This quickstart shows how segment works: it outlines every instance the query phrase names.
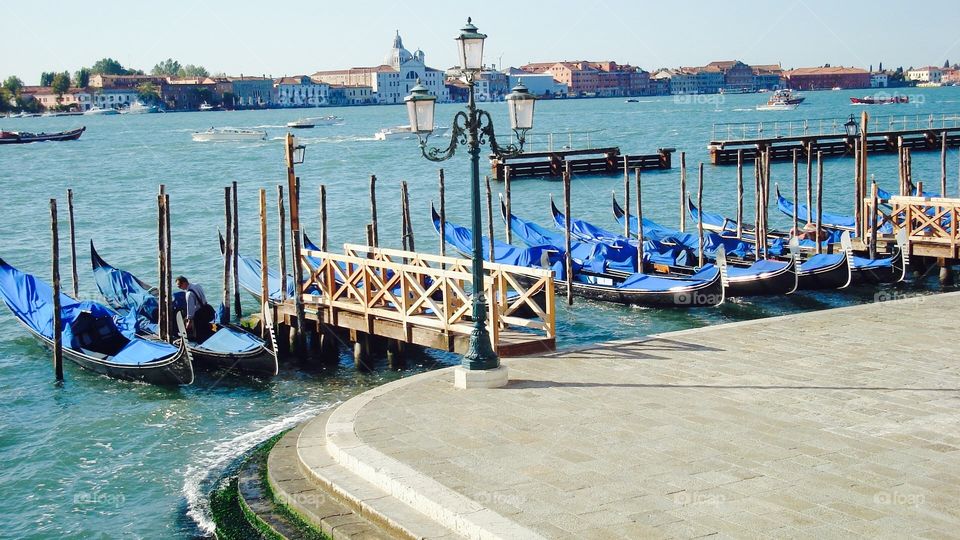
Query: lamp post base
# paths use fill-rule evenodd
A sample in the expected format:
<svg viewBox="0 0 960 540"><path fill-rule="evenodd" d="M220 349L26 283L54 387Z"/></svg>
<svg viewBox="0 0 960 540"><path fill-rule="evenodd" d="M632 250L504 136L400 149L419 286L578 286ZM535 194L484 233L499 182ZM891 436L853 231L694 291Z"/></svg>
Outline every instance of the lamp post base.
<svg viewBox="0 0 960 540"><path fill-rule="evenodd" d="M456 367L454 371L454 387L458 389L489 388L499 388L505 386L508 382L508 370L506 366L502 365L494 369L484 370L469 370L461 366Z"/></svg>

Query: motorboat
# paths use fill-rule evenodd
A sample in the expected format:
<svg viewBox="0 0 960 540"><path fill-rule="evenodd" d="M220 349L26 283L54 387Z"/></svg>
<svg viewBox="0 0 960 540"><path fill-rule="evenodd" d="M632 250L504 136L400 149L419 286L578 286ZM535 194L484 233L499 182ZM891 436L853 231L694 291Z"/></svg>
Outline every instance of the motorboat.
<svg viewBox="0 0 960 540"><path fill-rule="evenodd" d="M389 128L383 128L374 134L374 139L382 141L400 139L413 139L417 138L416 133L412 132L409 125L402 125ZM438 126L433 130L432 135L442 136L447 133L448 127Z"/></svg>
<svg viewBox="0 0 960 540"><path fill-rule="evenodd" d="M765 105L757 105L756 110L795 110L806 98L794 95L790 89L782 89L774 92Z"/></svg>
<svg viewBox="0 0 960 540"><path fill-rule="evenodd" d="M0 145L5 144L20 144L36 142L63 141L75 140L79 138L85 130L85 126L76 129L62 132L52 133L39 133L0 131Z"/></svg>
<svg viewBox="0 0 960 540"><path fill-rule="evenodd" d="M263 130L259 130L235 128L228 127L220 128L211 128L205 131L197 132L192 133L192 139L199 142L218 141L236 141L259 140L266 140L268 134Z"/></svg>
<svg viewBox="0 0 960 540"><path fill-rule="evenodd" d="M861 98L855 97L850 97L851 104L858 105L894 104L909 103L909 96L896 94L897 95L884 95L878 94L873 96L865 96Z"/></svg>
<svg viewBox="0 0 960 540"><path fill-rule="evenodd" d="M216 109L216 106L210 104L206 102L204 102L199 105L199 110L202 111L210 111Z"/></svg>
<svg viewBox="0 0 960 540"><path fill-rule="evenodd" d="M307 117L286 123L287 127L299 129L310 128L317 126L323 126L332 125L343 121L343 118L335 115L329 115L321 117Z"/></svg>
<svg viewBox="0 0 960 540"><path fill-rule="evenodd" d="M126 114L140 114L155 113L159 112L159 108L155 105L147 105L139 101L134 101L126 108L120 111L121 113Z"/></svg>
<svg viewBox="0 0 960 540"><path fill-rule="evenodd" d="M108 107L104 108L95 106L83 112L83 115L93 116L96 115L115 115L120 114L118 110Z"/></svg>

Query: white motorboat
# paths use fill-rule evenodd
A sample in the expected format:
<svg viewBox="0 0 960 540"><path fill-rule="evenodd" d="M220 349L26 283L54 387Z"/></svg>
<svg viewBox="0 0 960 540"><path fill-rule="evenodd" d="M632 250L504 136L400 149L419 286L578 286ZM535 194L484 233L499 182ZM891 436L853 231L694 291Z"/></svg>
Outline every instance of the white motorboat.
<svg viewBox="0 0 960 540"><path fill-rule="evenodd" d="M784 111L796 109L806 98L794 95L790 89L782 89L775 91L766 104L757 106L756 109L760 111L779 110Z"/></svg>
<svg viewBox="0 0 960 540"><path fill-rule="evenodd" d="M216 107L206 102L204 102L199 105L199 110L202 111L210 111L215 109Z"/></svg>
<svg viewBox="0 0 960 540"><path fill-rule="evenodd" d="M115 109L109 107L103 108L95 106L83 112L83 115L87 115L91 116L96 115L115 115L119 114L119 111Z"/></svg>
<svg viewBox="0 0 960 540"><path fill-rule="evenodd" d="M120 111L121 113L126 114L138 114L157 113L159 110L156 105L147 105L139 101L134 101L126 108Z"/></svg>
<svg viewBox="0 0 960 540"><path fill-rule="evenodd" d="M201 132L193 132L192 139L199 142L218 141L243 141L266 140L267 136L266 131L225 127L226 128L212 128Z"/></svg>
<svg viewBox="0 0 960 540"><path fill-rule="evenodd" d="M343 121L344 118L333 115L329 115L321 117L313 117L301 118L295 121L286 123L287 127L302 129L305 128L312 128L316 126L321 126L332 125Z"/></svg>
<svg viewBox="0 0 960 540"><path fill-rule="evenodd" d="M409 125L402 125L389 128L383 128L374 134L374 139L383 141L387 140L404 139L416 139L417 135L411 131ZM443 136L447 131L449 127L437 126L432 133L433 136Z"/></svg>

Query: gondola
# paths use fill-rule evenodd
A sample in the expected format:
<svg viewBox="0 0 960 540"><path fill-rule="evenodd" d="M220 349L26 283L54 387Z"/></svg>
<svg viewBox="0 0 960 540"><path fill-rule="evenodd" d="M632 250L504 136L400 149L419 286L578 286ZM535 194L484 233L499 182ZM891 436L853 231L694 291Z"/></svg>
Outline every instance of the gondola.
<svg viewBox="0 0 960 540"><path fill-rule="evenodd" d="M188 340L186 346L198 368L220 368L261 375L275 376L279 371L276 354L267 348L263 340L239 326L228 323L219 323L216 332L201 343ZM159 308L155 294L156 290L128 272L115 268L102 259L91 240L91 259L94 277L99 290L109 304L124 315L130 325L134 327L139 336L148 339L158 339L157 319Z"/></svg>
<svg viewBox="0 0 960 540"><path fill-rule="evenodd" d="M37 142L53 142L74 140L79 139L85 130L85 126L76 129L62 132L52 133L41 133L19 132L0 131L0 145L5 144L21 144Z"/></svg>
<svg viewBox="0 0 960 540"><path fill-rule="evenodd" d="M84 368L101 374L120 379L141 381L153 384L170 386L191 384L194 379L193 366L185 347L152 341L137 337L133 328L124 324L117 314L107 306L91 301L79 301L61 293L61 324L62 348L64 357ZM0 259L0 292L6 305L21 324L44 346L53 348L53 288L35 276L20 271Z"/></svg>
<svg viewBox="0 0 960 540"><path fill-rule="evenodd" d="M728 258L726 295L730 297L791 294L800 286L796 265L796 257L792 256L785 260L766 259L751 261L744 259L752 250L744 250L739 260ZM647 236L647 230L653 230L660 238L684 238L692 236L681 232L671 230L644 217L644 235ZM717 247L733 239L724 238L714 233L705 234L705 248L708 240L714 251L703 250L712 257ZM619 223L623 224L627 216L614 196L612 202L614 216ZM637 216L631 216L631 230L638 231ZM698 243L699 239L692 240Z"/></svg>
<svg viewBox="0 0 960 540"><path fill-rule="evenodd" d="M571 257L573 264L572 293L581 297L608 302L649 307L708 307L722 304L725 299L723 282L725 260L721 250L717 265L707 265L694 274L684 277L662 277L645 273L611 271L606 259L611 250L609 246L579 242L571 245ZM501 204L504 219L509 219L513 233L525 243L530 251L522 255L521 259L536 261L529 265L538 268L548 268L554 271L556 290L566 294L564 247L555 234L507 212ZM468 229L454 226L448 222L442 229L448 242L462 252L469 253L472 235ZM439 215L432 209L435 228L441 232ZM508 244L501 244L501 249L520 249Z"/></svg>
<svg viewBox="0 0 960 540"><path fill-rule="evenodd" d="M259 259L238 254L237 274L239 285L256 299L258 303L262 303L262 283L261 279L262 265ZM277 270L268 267L267 271L268 275L269 305L274 306L280 303L286 298L292 298L295 294L295 285L293 277L288 274L286 281L286 295L281 294L282 288L280 274ZM221 255L224 255L224 239L221 234L219 238Z"/></svg>

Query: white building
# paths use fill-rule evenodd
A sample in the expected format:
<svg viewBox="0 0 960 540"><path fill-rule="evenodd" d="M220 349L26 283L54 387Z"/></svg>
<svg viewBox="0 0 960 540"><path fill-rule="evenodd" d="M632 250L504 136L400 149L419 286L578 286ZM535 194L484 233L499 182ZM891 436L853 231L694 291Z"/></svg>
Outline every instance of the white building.
<svg viewBox="0 0 960 540"><path fill-rule="evenodd" d="M107 108L120 109L128 107L133 103L138 100L138 92L133 89L111 88L102 88L93 92L93 105L100 108Z"/></svg>
<svg viewBox="0 0 960 540"><path fill-rule="evenodd" d="M888 77L887 73L883 72L875 72L871 74L871 88L886 88L888 85Z"/></svg>
<svg viewBox="0 0 960 540"><path fill-rule="evenodd" d="M441 102L449 102L449 95L444 83L444 72L425 66L425 54L419 50L411 53L403 47L401 36L397 33L392 46L381 65L373 67L362 67L331 71L321 71L311 75L314 81L343 86L371 86L377 103L388 104L401 103L418 80Z"/></svg>
<svg viewBox="0 0 960 540"><path fill-rule="evenodd" d="M697 75L686 70L680 69L662 69L650 77L655 80L668 81L669 85L669 93L674 95L697 94L701 93L701 90Z"/></svg>
<svg viewBox="0 0 960 540"><path fill-rule="evenodd" d="M568 88L566 84L556 81L549 72L539 73L532 73L516 68L510 68L504 72L508 75L507 88L511 89L522 81L530 93L536 96L542 96L546 95L555 96L566 96L568 92Z"/></svg>
<svg viewBox="0 0 960 540"><path fill-rule="evenodd" d="M934 83L938 84L941 83L942 75L941 69L933 66L924 67L910 70L907 73L907 79L923 83Z"/></svg>
<svg viewBox="0 0 960 540"><path fill-rule="evenodd" d="M326 83L313 81L309 76L284 77L274 81L275 96L275 103L281 107L303 107L328 105L330 85Z"/></svg>

